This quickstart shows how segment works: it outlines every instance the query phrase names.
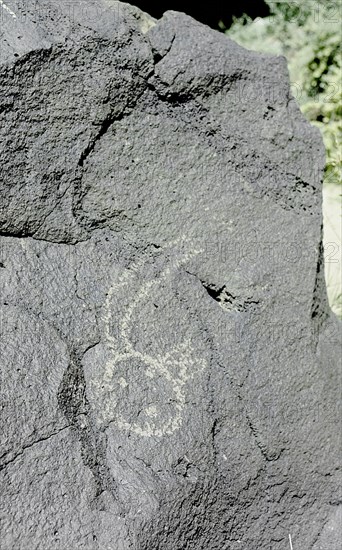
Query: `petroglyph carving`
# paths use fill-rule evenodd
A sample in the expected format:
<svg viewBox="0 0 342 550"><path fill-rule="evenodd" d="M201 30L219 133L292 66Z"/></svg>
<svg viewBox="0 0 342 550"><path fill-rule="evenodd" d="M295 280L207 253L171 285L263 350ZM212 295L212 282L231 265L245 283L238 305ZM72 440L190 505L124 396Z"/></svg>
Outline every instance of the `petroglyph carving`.
<svg viewBox="0 0 342 550"><path fill-rule="evenodd" d="M105 366L101 381L97 385L96 391L101 393L101 419L104 423L115 422L119 428L147 437L169 435L179 429L182 423L182 412L186 403L186 383L205 368L205 360L196 357L190 338L179 336L179 341L166 353L162 351L153 354L138 350L132 342L131 335L135 318L140 307L158 292L158 288L170 278L190 259L202 251L190 248L187 241L188 251L177 252L180 243L185 243L184 238L169 244L154 254L154 260L161 259L165 267L157 277L141 279L143 273L146 269L148 260L143 259L131 266L109 290L105 304L103 317L104 323L106 344L110 357ZM136 290L125 306L125 297L132 292L132 288ZM154 328L152 318L149 325L153 335ZM143 348L145 342L138 342ZM116 324L117 331L112 330Z"/></svg>
<svg viewBox="0 0 342 550"><path fill-rule="evenodd" d="M2 9L9 14L9 15L15 19L17 19L17 17L15 13L2 1L4 0L0 0L0 10Z"/></svg>

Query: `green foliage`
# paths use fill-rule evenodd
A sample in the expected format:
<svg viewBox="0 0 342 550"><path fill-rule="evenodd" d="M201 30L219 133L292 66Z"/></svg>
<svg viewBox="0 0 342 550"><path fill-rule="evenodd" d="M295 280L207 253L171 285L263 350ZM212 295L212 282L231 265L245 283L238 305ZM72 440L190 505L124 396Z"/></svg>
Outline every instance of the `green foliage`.
<svg viewBox="0 0 342 550"><path fill-rule="evenodd" d="M283 55L287 57L292 87L292 91L306 117L321 130L326 149L327 157L325 183L333 182L342 184L342 95L341 24L341 3L313 0L303 0L299 2L266 2L270 5L271 13L269 17L253 21L247 17L236 19L227 33L234 40L247 48L275 55Z"/></svg>

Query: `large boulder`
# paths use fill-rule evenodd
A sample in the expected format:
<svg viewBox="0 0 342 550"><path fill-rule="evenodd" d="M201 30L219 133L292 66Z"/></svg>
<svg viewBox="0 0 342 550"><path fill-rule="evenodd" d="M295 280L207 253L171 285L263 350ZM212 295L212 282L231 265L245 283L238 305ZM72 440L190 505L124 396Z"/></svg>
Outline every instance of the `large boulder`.
<svg viewBox="0 0 342 550"><path fill-rule="evenodd" d="M133 7L109 0L72 2L1 0L0 98L1 172L0 190L1 360L1 435L2 549L221 550L337 549L341 534L338 530L341 505L339 469L340 425L338 406L341 389L339 368L340 324L328 308L323 272L321 186L324 152L320 134L306 122L291 95L285 58L254 54L182 13L168 12L157 22Z"/></svg>

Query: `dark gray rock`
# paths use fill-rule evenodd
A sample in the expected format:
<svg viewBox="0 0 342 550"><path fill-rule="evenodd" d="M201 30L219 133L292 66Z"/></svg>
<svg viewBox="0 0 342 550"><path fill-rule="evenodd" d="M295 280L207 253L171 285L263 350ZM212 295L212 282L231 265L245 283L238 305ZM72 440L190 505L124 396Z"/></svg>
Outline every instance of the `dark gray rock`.
<svg viewBox="0 0 342 550"><path fill-rule="evenodd" d="M341 375L339 371L340 325L328 308L323 274L321 192L324 151L319 133L305 121L290 93L286 60L248 52L222 35L181 14L168 11L158 23L132 7L115 2L26 2L0 1L2 18L0 62L1 206L0 219L2 448L1 453L2 549L231 550L337 549L339 540L338 521L341 505L339 468Z"/></svg>

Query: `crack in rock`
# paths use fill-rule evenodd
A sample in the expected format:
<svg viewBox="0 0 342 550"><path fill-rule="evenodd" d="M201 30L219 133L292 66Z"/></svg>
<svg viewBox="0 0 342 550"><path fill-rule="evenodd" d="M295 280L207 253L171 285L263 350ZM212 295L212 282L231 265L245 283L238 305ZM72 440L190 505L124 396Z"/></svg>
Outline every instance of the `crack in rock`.
<svg viewBox="0 0 342 550"><path fill-rule="evenodd" d="M256 309L260 304L259 300L254 300L249 298L243 299L241 297L235 296L228 291L225 284L220 288L213 284L211 284L201 281L203 286L206 290L210 297L214 299L225 310L229 311L234 310L234 311L243 312Z"/></svg>
<svg viewBox="0 0 342 550"><path fill-rule="evenodd" d="M105 491L108 491L113 497L117 498L117 484L111 474L106 462L106 439L105 435L98 432L93 423L89 411L89 406L86 394L86 386L82 364L82 358L84 354L99 343L99 342L91 346L80 356L77 351L72 351L70 355L70 363L68 368L64 374L62 382L58 392L58 399L59 405L69 423L74 429L80 442L82 451L82 457L86 466L90 468L95 480L98 497Z"/></svg>
<svg viewBox="0 0 342 550"><path fill-rule="evenodd" d="M14 457L12 452L7 454L0 457L0 471L2 470L14 462L28 450L37 445L41 443L49 440L54 437L58 435L65 430L70 428L70 426L64 426L64 427L54 432L47 435L42 435L36 440L28 444L23 446L22 449L14 454ZM9 454L11 458L7 458Z"/></svg>

